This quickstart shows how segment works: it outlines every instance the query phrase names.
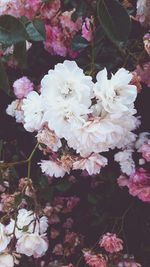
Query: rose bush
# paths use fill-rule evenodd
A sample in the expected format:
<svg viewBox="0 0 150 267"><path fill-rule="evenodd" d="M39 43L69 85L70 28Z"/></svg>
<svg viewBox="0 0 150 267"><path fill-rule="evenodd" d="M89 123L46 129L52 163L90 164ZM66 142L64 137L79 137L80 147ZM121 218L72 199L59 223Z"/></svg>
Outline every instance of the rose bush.
<svg viewBox="0 0 150 267"><path fill-rule="evenodd" d="M150 195L150 140L149 115L150 33L150 4L148 0L79 0L0 0L0 75L1 117L0 140L0 267L8 266L53 267L81 267L85 266L98 267L141 267L149 267L150 261L149 251L150 245L149 231L150 219L149 215Z"/></svg>

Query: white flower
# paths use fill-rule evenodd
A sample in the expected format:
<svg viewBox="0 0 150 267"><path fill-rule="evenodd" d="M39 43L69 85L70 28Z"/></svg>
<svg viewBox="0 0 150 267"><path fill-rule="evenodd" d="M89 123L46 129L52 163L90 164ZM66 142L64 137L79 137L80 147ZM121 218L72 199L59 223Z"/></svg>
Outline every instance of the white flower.
<svg viewBox="0 0 150 267"><path fill-rule="evenodd" d="M17 219L16 223L17 227L15 227L15 235L17 239L21 237L24 233L24 231L29 233L33 233L33 231L39 234L43 234L47 231L48 225L48 220L46 216L42 216L41 218L37 218L33 211L29 211L25 209L20 209L18 212ZM7 234L11 235L13 232L15 224L15 222L12 218L10 222L6 227Z"/></svg>
<svg viewBox="0 0 150 267"><path fill-rule="evenodd" d="M116 116L113 114L108 114L103 118L98 117L92 120L86 122L80 127L76 127L72 124L72 131L69 138L67 140L68 146L76 150L81 156L85 157L89 155L94 152L95 153L99 153L107 151L110 149L119 148L123 148L128 145L135 141L136 135L132 132L136 127L136 118L128 112L120 116Z"/></svg>
<svg viewBox="0 0 150 267"><path fill-rule="evenodd" d="M117 71L115 75L112 75L111 79L107 79L107 70L105 69L101 71L97 74L97 81L94 87L94 91L97 98L98 99L102 101L102 104L104 108L107 112L114 113L121 113L128 110L131 106L132 107L137 95L137 91L136 86L132 85L129 84L132 78L132 74L131 74L126 70L122 68Z"/></svg>
<svg viewBox="0 0 150 267"><path fill-rule="evenodd" d="M44 118L48 123L49 128L55 131L60 138L65 137L70 126L70 120L73 120L81 116L87 115L90 111L89 108L91 104L91 100L93 93L92 89L93 87L92 78L88 76L85 76L82 69L80 69L74 61L69 61L65 60L63 64L59 63L56 65L54 70L50 70L46 76L45 76L41 82L42 90L41 88L41 93L44 98L44 102L46 107L47 112L45 114Z"/></svg>
<svg viewBox="0 0 150 267"><path fill-rule="evenodd" d="M43 99L41 95L34 91L33 91L28 94L26 99L23 100L22 110L24 111L24 122L25 120L24 126L26 130L30 132L37 131L41 129L43 123L44 105Z"/></svg>
<svg viewBox="0 0 150 267"><path fill-rule="evenodd" d="M56 152L62 145L60 140L53 131L52 131L45 127L45 128L38 132L37 136L36 136L39 143L45 144L48 148Z"/></svg>
<svg viewBox="0 0 150 267"><path fill-rule="evenodd" d="M4 225L0 223L0 252L4 251L9 243L10 243L11 238L9 236L8 237L6 233L5 226Z"/></svg>
<svg viewBox="0 0 150 267"><path fill-rule="evenodd" d="M12 255L7 253L4 253L0 254L0 267L13 267L14 265L14 259Z"/></svg>
<svg viewBox="0 0 150 267"><path fill-rule="evenodd" d="M40 164L40 165L42 172L49 176L52 176L50 177L55 176L56 178L60 177L63 177L67 171L67 170L62 167L59 162L55 162L50 160L42 160Z"/></svg>
<svg viewBox="0 0 150 267"><path fill-rule="evenodd" d="M40 235L36 233L28 234L30 233L24 233L20 239L18 239L16 246L16 251L19 253L24 254L30 257L31 256L35 257L33 258L38 258L43 256L46 252L48 248L48 243L46 238L45 235Z"/></svg>
<svg viewBox="0 0 150 267"><path fill-rule="evenodd" d="M119 162L121 169L122 172L128 175L133 174L131 173L135 172L135 164L132 158L132 156L133 150L129 149L127 150L126 150L116 153L114 158L115 160L115 161Z"/></svg>
<svg viewBox="0 0 150 267"><path fill-rule="evenodd" d="M17 100L11 102L13 103L9 104L6 110L6 113L11 116L14 117L15 117L16 121L16 122L21 123L25 122L24 121L24 114L22 108L22 100L17 99Z"/></svg>
<svg viewBox="0 0 150 267"><path fill-rule="evenodd" d="M73 169L75 169L88 170L86 171L90 174L89 175L97 174L100 173L101 168L107 165L107 159L104 157L98 154L93 153L90 157L86 158L79 159L79 160L73 163Z"/></svg>

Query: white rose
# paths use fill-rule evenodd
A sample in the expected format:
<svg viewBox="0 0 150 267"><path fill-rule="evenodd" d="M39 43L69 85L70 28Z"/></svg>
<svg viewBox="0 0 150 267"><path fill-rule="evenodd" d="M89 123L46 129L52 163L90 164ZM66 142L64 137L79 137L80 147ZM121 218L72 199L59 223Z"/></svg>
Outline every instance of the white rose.
<svg viewBox="0 0 150 267"><path fill-rule="evenodd" d="M13 267L14 265L14 260L12 255L5 253L1 254L0 255L0 267Z"/></svg>
<svg viewBox="0 0 150 267"><path fill-rule="evenodd" d="M28 256L33 256L34 258L38 258L43 256L47 250L48 248L48 243L46 238L45 235L40 235L36 233L28 234L30 233L24 233L20 239L18 239L16 246L16 251L19 253L24 254Z"/></svg>
<svg viewBox="0 0 150 267"><path fill-rule="evenodd" d="M1 252L6 249L7 245L10 243L10 239L11 239L8 235L7 237L5 227L4 225L0 223L0 252Z"/></svg>

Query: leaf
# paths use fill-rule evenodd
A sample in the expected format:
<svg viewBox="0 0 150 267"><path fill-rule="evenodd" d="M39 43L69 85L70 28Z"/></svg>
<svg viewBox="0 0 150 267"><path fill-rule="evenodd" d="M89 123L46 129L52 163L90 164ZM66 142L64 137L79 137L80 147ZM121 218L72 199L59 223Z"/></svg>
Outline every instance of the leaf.
<svg viewBox="0 0 150 267"><path fill-rule="evenodd" d="M5 70L5 68L1 59L0 57L0 89L1 89L8 95L10 95L10 87L8 78L7 74Z"/></svg>
<svg viewBox="0 0 150 267"><path fill-rule="evenodd" d="M18 19L12 16L8 15L2 15L4 16L0 16L0 43L7 45L11 45L22 41L25 41L27 37L26 31L24 26L22 22Z"/></svg>
<svg viewBox="0 0 150 267"><path fill-rule="evenodd" d="M64 181L62 182L55 186L55 187L58 191L63 192L67 191L69 189L71 189L69 188L73 185L67 181Z"/></svg>
<svg viewBox="0 0 150 267"><path fill-rule="evenodd" d="M44 41L45 39L45 29L44 22L38 19L34 19L34 20L27 24L26 29L27 32L29 36L29 39L33 41Z"/></svg>
<svg viewBox="0 0 150 267"><path fill-rule="evenodd" d="M14 47L14 56L16 59L18 63L21 68L25 68L27 63L27 59L26 46L26 42L19 42L21 43L17 43Z"/></svg>
<svg viewBox="0 0 150 267"><path fill-rule="evenodd" d="M123 6L116 0L99 0L97 6L98 17L100 24L107 35L109 39L110 39L114 42L118 42L125 41L127 40L130 32L131 27L131 23L130 18L127 12Z"/></svg>
<svg viewBox="0 0 150 267"><path fill-rule="evenodd" d="M72 41L72 48L74 51L79 50L85 49L88 45L89 47L89 42L84 38L78 35L74 37Z"/></svg>
<svg viewBox="0 0 150 267"><path fill-rule="evenodd" d="M76 21L78 17L81 17L85 15L87 10L87 3L84 1L80 1L80 4L77 4L76 8L72 15L72 20L75 21Z"/></svg>

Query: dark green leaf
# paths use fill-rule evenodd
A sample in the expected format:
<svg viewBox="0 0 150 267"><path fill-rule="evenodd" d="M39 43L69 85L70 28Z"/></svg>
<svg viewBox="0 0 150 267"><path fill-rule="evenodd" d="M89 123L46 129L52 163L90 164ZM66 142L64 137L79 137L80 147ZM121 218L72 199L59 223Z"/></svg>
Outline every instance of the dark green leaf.
<svg viewBox="0 0 150 267"><path fill-rule="evenodd" d="M10 87L8 77L1 59L0 60L0 89L2 89L5 93L9 95L10 93Z"/></svg>
<svg viewBox="0 0 150 267"><path fill-rule="evenodd" d="M86 1L80 1L80 4L77 5L76 8L75 12L72 14L72 20L75 21L77 20L77 18L85 15L87 10L87 5Z"/></svg>
<svg viewBox="0 0 150 267"><path fill-rule="evenodd" d="M78 35L74 37L72 41L72 48L74 51L79 50L85 49L89 44L89 42L84 38Z"/></svg>
<svg viewBox="0 0 150 267"><path fill-rule="evenodd" d="M25 41L27 37L26 31L22 22L18 19L9 15L4 15L0 17L0 43L7 45L11 45L22 41Z"/></svg>
<svg viewBox="0 0 150 267"><path fill-rule="evenodd" d="M55 186L58 191L63 192L67 191L69 188L70 190L70 188L72 184L67 181L62 181L62 182Z"/></svg>
<svg viewBox="0 0 150 267"><path fill-rule="evenodd" d="M26 47L26 42L21 42L17 44L16 44L14 48L14 55L16 59L19 64L20 67L22 68L26 67L27 60Z"/></svg>
<svg viewBox="0 0 150 267"><path fill-rule="evenodd" d="M127 40L130 32L131 25L130 18L127 12L123 6L116 0L99 0L98 3L97 7L98 17L100 24L107 35L113 42L115 42L119 41L119 42Z"/></svg>
<svg viewBox="0 0 150 267"><path fill-rule="evenodd" d="M41 41L45 40L45 29L44 22L38 19L34 19L33 21L28 24L27 23L26 30L29 36L29 39L35 41Z"/></svg>

